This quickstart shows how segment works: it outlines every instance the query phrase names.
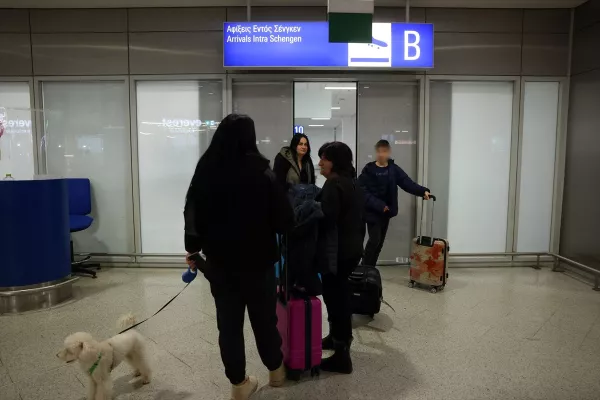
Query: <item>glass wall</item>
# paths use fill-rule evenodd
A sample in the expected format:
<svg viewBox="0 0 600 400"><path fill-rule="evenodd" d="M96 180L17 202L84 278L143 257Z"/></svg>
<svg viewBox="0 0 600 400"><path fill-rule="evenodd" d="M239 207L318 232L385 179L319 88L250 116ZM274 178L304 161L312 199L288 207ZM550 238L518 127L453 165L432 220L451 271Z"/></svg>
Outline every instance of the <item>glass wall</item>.
<svg viewBox="0 0 600 400"><path fill-rule="evenodd" d="M356 160L356 138L357 84L346 82L294 82L294 132L306 134L309 138L312 151L312 157L317 173L317 185L322 186L325 180L318 172L318 150L323 144L333 141L342 141L350 147Z"/></svg>
<svg viewBox="0 0 600 400"><path fill-rule="evenodd" d="M35 170L34 157L35 147L33 143L31 103L29 82L0 82L0 180L7 174L11 174L16 179L32 179Z"/></svg>
<svg viewBox="0 0 600 400"><path fill-rule="evenodd" d="M516 250L520 252L546 252L550 250L551 231L554 183L555 160L560 86L559 82L524 82L523 122L521 145L517 243Z"/></svg>
<svg viewBox="0 0 600 400"><path fill-rule="evenodd" d="M509 199L511 147L514 82L443 82L431 81L430 112L428 184L433 193L437 193L441 201L436 208L436 221L447 221L443 231L437 226L439 234L449 239L453 253L506 252Z"/></svg>
<svg viewBox="0 0 600 400"><path fill-rule="evenodd" d="M233 107L233 112L250 115L255 121L259 151L272 162L283 146L288 146L293 132L292 99L293 86L291 82L252 82L234 81L232 89Z"/></svg>
<svg viewBox="0 0 600 400"><path fill-rule="evenodd" d="M106 253L129 253L134 251L133 231L132 190L128 93L126 82L112 81L80 82L42 82L43 114L43 131L45 147L47 173L56 176L90 178L92 187L92 215L95 221L89 229L73 235L76 251Z"/></svg>
<svg viewBox="0 0 600 400"><path fill-rule="evenodd" d="M419 90L418 81L397 83L385 82L359 83L358 104L358 164L359 172L369 162L374 161L374 144L381 139L386 139L391 143L394 160L413 180L417 181L418 169L417 143L419 124ZM399 190L398 202L399 207L398 216L391 220L385 244L380 257L380 261L405 262L409 261L411 241L415 234L416 197Z"/></svg>
<svg viewBox="0 0 600 400"><path fill-rule="evenodd" d="M137 110L137 130L140 201L141 235L142 251L146 253L180 254L185 251L183 242L184 226L182 212L187 189L199 158L207 148L222 117L223 112L222 81L137 81L136 86Z"/></svg>
<svg viewBox="0 0 600 400"><path fill-rule="evenodd" d="M514 251L550 251L559 112L560 81L444 81L429 77L427 142L419 147L420 86L418 81L309 81L250 81L251 77L231 80L232 112L248 114L256 121L258 149L272 161L282 147L288 145L294 133L304 133L310 138L319 186L325 181L318 173L318 148L326 142L337 140L347 143L354 152L358 172L374 158L374 144L381 138L391 142L394 160L417 182L420 168L425 172L426 184L438 197L433 235L448 238L454 254ZM151 80L146 78L135 81L131 93L126 81L114 80L67 81L40 80L41 110L38 142L42 144L39 170L55 176L88 177L92 183L93 227L74 236L77 252L112 253L183 254L183 209L185 195L197 161L208 146L224 113L224 79ZM0 87L0 120L4 132L0 141L0 176L10 172L18 179L29 179L34 176L36 149L32 128L30 88L28 82L1 82ZM409 256L411 239L415 236L417 199L399 189L399 215L392 220L381 258L383 262L406 262ZM515 101L515 85L522 86L521 115L512 113L520 107ZM523 118L518 143L513 143L517 130L516 118ZM130 93L135 105L133 125L129 119ZM427 150L427 157L419 164L419 148Z"/></svg>

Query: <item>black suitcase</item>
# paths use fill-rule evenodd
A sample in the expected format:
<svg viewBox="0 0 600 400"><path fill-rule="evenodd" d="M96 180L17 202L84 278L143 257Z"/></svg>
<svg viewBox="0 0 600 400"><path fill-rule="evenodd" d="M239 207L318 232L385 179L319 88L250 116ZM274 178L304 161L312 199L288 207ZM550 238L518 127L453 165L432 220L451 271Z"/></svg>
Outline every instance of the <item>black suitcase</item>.
<svg viewBox="0 0 600 400"><path fill-rule="evenodd" d="M373 318L375 314L379 313L383 299L382 282L380 273L377 268L369 266L358 266L355 271L351 273L349 279L351 295L351 305L353 314L367 315Z"/></svg>

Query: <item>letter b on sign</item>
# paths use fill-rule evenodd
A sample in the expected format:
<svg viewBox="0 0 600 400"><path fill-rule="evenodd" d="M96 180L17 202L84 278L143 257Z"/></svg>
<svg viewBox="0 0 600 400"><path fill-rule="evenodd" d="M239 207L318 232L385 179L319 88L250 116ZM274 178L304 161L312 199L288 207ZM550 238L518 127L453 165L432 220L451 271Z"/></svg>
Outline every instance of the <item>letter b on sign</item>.
<svg viewBox="0 0 600 400"><path fill-rule="evenodd" d="M419 45L420 39L420 34L415 31L410 31L408 30L404 32L404 60L418 60L420 57L420 53L421 53Z"/></svg>

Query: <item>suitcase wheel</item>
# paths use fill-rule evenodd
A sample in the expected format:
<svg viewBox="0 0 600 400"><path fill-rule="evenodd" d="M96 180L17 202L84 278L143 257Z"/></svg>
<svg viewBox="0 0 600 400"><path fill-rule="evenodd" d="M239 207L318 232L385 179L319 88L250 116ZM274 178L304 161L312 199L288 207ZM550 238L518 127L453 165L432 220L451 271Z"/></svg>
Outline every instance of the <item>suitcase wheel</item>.
<svg viewBox="0 0 600 400"><path fill-rule="evenodd" d="M296 370L287 369L286 371L286 375L288 380L297 382L299 381L301 377L302 371Z"/></svg>
<svg viewBox="0 0 600 400"><path fill-rule="evenodd" d="M411 280L408 285L409 287L413 288L415 286L415 282Z"/></svg>
<svg viewBox="0 0 600 400"><path fill-rule="evenodd" d="M431 287L430 292L435 294L436 293L438 292L438 288L434 287Z"/></svg>
<svg viewBox="0 0 600 400"><path fill-rule="evenodd" d="M311 377L316 377L320 376L320 369L319 367L315 367L311 369Z"/></svg>

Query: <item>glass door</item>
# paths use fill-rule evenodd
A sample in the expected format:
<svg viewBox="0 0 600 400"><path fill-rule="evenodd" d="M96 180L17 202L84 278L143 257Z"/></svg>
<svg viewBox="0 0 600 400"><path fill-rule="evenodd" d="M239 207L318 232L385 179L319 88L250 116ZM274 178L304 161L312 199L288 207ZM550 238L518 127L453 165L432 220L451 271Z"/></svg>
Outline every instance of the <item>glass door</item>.
<svg viewBox="0 0 600 400"><path fill-rule="evenodd" d="M439 197L436 207L436 235L448 238L451 244L453 253L496 253L505 252L507 248L509 205L509 191L511 172L511 148L512 144L514 81L432 81L430 85L430 103L428 175L428 185Z"/></svg>
<svg viewBox="0 0 600 400"><path fill-rule="evenodd" d="M318 172L318 150L323 144L333 141L342 141L350 147L356 159L356 146L357 138L356 129L357 107L357 84L353 82L294 82L294 133L303 133L309 137L312 153L312 157L317 173L317 185L322 186L325 180Z"/></svg>
<svg viewBox="0 0 600 400"><path fill-rule="evenodd" d="M418 168L418 147L417 143L419 126L419 86L418 82L359 82L358 90L358 173L362 170L367 163L375 160L375 143L382 139L388 140L392 149L392 157L395 161L413 180L417 182ZM398 189L398 215L391 220L385 243L379 258L379 262L409 262L411 240L415 236L416 202L415 197Z"/></svg>

